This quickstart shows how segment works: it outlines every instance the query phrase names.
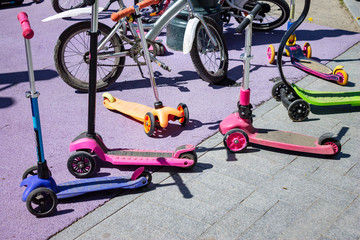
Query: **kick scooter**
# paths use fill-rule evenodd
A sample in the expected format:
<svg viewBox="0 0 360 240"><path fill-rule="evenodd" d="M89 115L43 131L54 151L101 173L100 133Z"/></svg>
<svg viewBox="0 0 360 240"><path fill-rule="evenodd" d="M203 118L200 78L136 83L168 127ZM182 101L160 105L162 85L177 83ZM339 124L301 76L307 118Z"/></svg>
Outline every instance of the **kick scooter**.
<svg viewBox="0 0 360 240"><path fill-rule="evenodd" d="M89 111L88 118L88 128L87 132L84 132L74 139L70 145L70 151L74 153L69 158L67 163L68 169L73 176L80 178L90 177L94 173L96 166L95 155L104 161L109 162L115 165L137 165L168 166L172 166L190 169L194 167L197 161L197 157L194 145L187 145L179 146L174 152L168 151L152 151L125 149L111 149L107 148L103 141L101 136L95 132L95 115L96 93L96 83L97 39L97 29L93 29L90 36L95 36L93 41L90 42L90 53L92 57L90 59L90 75L89 84L88 107ZM154 0L145 0L133 7L134 11L136 10L138 15L139 8L142 8L147 6L153 4ZM91 25L97 26L98 19L93 17L92 20L96 23ZM92 8L96 10L98 8Z"/></svg>
<svg viewBox="0 0 360 240"><path fill-rule="evenodd" d="M293 23L282 39L279 47L278 60L278 66L281 78L281 81L276 83L272 89L272 95L275 100L281 101L288 111L288 116L294 121L302 121L306 119L310 112L310 104L320 106L347 105L360 106L360 91L350 92L330 92L312 91L301 88L294 84L290 84L286 79L283 73L282 66L282 55L281 53L285 47L287 39L291 37L294 32L304 20L308 13L310 5L310 0L306 0L305 3L304 9L301 15L297 21Z"/></svg>
<svg viewBox="0 0 360 240"><path fill-rule="evenodd" d="M134 7L130 7L121 11L123 12L119 14L118 18L126 17L132 14L130 18L135 20L138 24L144 58L149 71L151 84L155 97L156 101L153 108L137 103L121 100L114 97L109 93L107 92L102 95L104 99L103 103L105 107L111 110L115 110L130 116L143 123L145 132L148 136L152 136L154 133L156 125L165 129L168 125L169 120L175 121L178 120L183 127L188 122L189 116L189 111L187 105L183 103L178 104L176 109L164 106L162 102L160 101L152 66L148 46L145 38L144 29L141 17L138 13L134 14L135 10L131 11Z"/></svg>
<svg viewBox="0 0 360 240"><path fill-rule="evenodd" d="M286 44L285 51L286 55L290 57L291 62L294 66L303 71L318 77L326 80L335 82L341 85L346 85L348 81L348 75L344 69L343 71L343 66L338 65L333 69L326 66L315 60L311 59L312 49L309 43L307 41L304 45L302 49L300 45L296 44L296 36L294 32L288 39ZM273 45L269 45L267 52L267 58L269 63L272 64L275 62L275 57L276 53ZM295 11L295 0L290 0L290 8L291 8L289 21L288 24L288 30L293 23Z"/></svg>
<svg viewBox="0 0 360 240"><path fill-rule="evenodd" d="M30 43L30 39L33 37L34 33L30 26L27 14L21 11L17 17L21 24L25 41L29 77L31 90L25 95L31 100L32 114L36 141L37 153L37 166L31 167L24 172L23 177L20 187L25 186L26 188L22 196L22 201L26 202L26 206L30 213L38 217L44 217L49 216L55 212L57 207L58 199L62 199L69 198L85 194L91 192L115 189L133 189L147 186L151 181L151 174L145 171L143 166L134 171L131 178L115 177L100 177L89 179L85 179L57 184L53 178L45 160L41 130L38 102L39 93L35 90L35 81L32 62Z"/></svg>
<svg viewBox="0 0 360 240"><path fill-rule="evenodd" d="M340 142L333 138L331 138L331 134L324 134L318 139L314 137L296 133L267 129L257 129L252 124L252 107L250 103L249 74L250 68L252 33L252 21L261 8L261 4L257 4L253 10L237 28L238 32L241 32L246 26L245 54L242 54L241 58L245 60L244 67L244 74L240 92L240 98L238 104L238 111L230 115L221 122L219 127L220 133L224 135L223 141L226 148L231 152L237 153L244 151L249 143L280 149L301 152L333 156L337 154L341 151L341 146Z"/></svg>

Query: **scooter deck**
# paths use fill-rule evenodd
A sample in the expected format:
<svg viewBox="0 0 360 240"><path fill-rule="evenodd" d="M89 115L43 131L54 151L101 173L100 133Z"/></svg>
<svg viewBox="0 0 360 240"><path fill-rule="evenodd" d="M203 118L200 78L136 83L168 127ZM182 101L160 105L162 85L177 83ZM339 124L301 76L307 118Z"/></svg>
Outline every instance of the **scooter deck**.
<svg viewBox="0 0 360 240"><path fill-rule="evenodd" d="M110 102L110 101L105 99L103 102L104 106L109 109L118 111L122 113L130 116L139 121L143 122L145 118L146 113L155 111L154 110L154 109L148 106L142 104L121 100L117 98L113 98L116 100L114 102Z"/></svg>
<svg viewBox="0 0 360 240"><path fill-rule="evenodd" d="M169 120L175 120L174 117L182 118L183 116L179 110L172 108L164 106L158 109L155 109L142 104L131 102L125 101L114 97L115 101L111 103L108 99L104 99L103 103L105 107L111 110L115 110L127 115L128 115L141 122L145 120L146 113L151 112L154 116L158 120L161 127L166 129Z"/></svg>
<svg viewBox="0 0 360 240"><path fill-rule="evenodd" d="M360 91L354 92L322 92L307 90L299 87L294 84L292 84L293 89L294 89L299 96L300 97L307 102L311 104L319 106L340 105L346 105L359 106L360 104Z"/></svg>
<svg viewBox="0 0 360 240"><path fill-rule="evenodd" d="M295 65L296 66L304 70L306 70L310 72L314 72L315 76L316 75L315 72L326 74L332 74L332 69L331 69L317 61L310 59L305 56L304 55L301 48L297 45L298 46L291 47L292 58L292 62L293 60ZM297 66L297 64L302 65L304 68Z"/></svg>
<svg viewBox="0 0 360 240"><path fill-rule="evenodd" d="M61 199L73 197L85 194L86 193L106 190L117 189L131 189L141 187L141 185L145 185L144 182L146 182L146 178L142 177L136 180L131 180L126 178L118 177L98 177L96 178L82 179L64 183L57 185L57 192L56 194L58 199Z"/></svg>
<svg viewBox="0 0 360 240"><path fill-rule="evenodd" d="M310 136L283 131L266 129L258 129L258 131L255 137L255 139L260 140L264 140L294 145L298 145L310 147L317 147L316 143L318 140L317 138Z"/></svg>

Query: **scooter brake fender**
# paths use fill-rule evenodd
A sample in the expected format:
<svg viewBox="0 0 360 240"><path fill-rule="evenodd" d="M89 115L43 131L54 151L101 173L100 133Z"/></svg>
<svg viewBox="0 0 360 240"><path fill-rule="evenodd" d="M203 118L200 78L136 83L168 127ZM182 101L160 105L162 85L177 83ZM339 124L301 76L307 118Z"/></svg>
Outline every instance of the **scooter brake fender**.
<svg viewBox="0 0 360 240"><path fill-rule="evenodd" d="M187 24L184 35L183 46L183 52L184 54L188 54L191 50L195 36L197 26L200 22L201 21L197 18L192 18Z"/></svg>
<svg viewBox="0 0 360 240"><path fill-rule="evenodd" d="M132 175L131 180L136 180L143 172L144 171L144 167L139 167L141 168L136 169Z"/></svg>
<svg viewBox="0 0 360 240"><path fill-rule="evenodd" d="M335 135L332 133L325 133L319 138L318 142L319 146L321 144L323 140L330 138L331 138Z"/></svg>
<svg viewBox="0 0 360 240"><path fill-rule="evenodd" d="M343 66L339 65L337 66L333 69L333 73L334 75L336 71L339 70L343 69L345 67Z"/></svg>
<svg viewBox="0 0 360 240"><path fill-rule="evenodd" d="M175 158L179 158L179 157L182 153L194 151L195 150L195 146L191 144L187 144L189 145L182 145L176 148L175 152L173 153L173 157Z"/></svg>
<svg viewBox="0 0 360 240"><path fill-rule="evenodd" d="M54 15L46 18L42 20L42 22L46 22L58 19L74 17L87 14L87 15L92 13L92 7L87 7L85 8L81 8L73 9L60 13ZM103 7L99 7L98 11L101 12L105 9Z"/></svg>

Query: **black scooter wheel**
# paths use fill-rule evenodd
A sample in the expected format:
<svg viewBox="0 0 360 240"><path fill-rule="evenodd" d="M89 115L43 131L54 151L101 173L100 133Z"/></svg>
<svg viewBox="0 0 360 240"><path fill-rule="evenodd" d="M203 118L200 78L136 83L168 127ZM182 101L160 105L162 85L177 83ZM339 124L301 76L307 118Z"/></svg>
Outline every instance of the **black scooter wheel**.
<svg viewBox="0 0 360 240"><path fill-rule="evenodd" d="M281 82L276 82L273 87L272 90L272 96L276 101L280 101L281 99L281 89L283 89L287 90L286 86L283 82L279 81Z"/></svg>
<svg viewBox="0 0 360 240"><path fill-rule="evenodd" d="M93 175L96 169L96 162L94 158L90 153L83 151L77 151L70 156L67 163L67 167L70 173L77 178L87 178Z"/></svg>
<svg viewBox="0 0 360 240"><path fill-rule="evenodd" d="M56 207L58 202L56 194L50 189L44 187L40 187L32 191L28 196L26 201L26 205L29 212L37 217L46 217L51 215L56 211Z"/></svg>
<svg viewBox="0 0 360 240"><path fill-rule="evenodd" d="M305 120L308 116L310 112L310 105L305 101L301 99L298 99L292 102L291 103L288 108L288 115L292 121L297 122L299 122Z"/></svg>

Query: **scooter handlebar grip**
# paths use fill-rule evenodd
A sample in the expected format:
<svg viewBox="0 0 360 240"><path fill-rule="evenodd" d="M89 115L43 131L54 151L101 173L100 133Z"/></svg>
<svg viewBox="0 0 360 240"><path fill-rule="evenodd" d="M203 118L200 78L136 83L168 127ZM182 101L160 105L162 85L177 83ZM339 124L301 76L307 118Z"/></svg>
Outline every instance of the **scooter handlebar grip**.
<svg viewBox="0 0 360 240"><path fill-rule="evenodd" d="M240 24L236 27L236 32L239 33L243 31L253 19L261 10L262 8L260 3L257 3L256 5L246 18L242 20Z"/></svg>
<svg viewBox="0 0 360 240"><path fill-rule="evenodd" d="M115 22L119 21L120 19L129 15L135 12L135 10L134 6L132 6L125 9L121 10L116 13L112 13L111 15L111 19ZM139 9L141 9L151 5L159 3L159 0L147 0L140 2L135 5L139 6Z"/></svg>
<svg viewBox="0 0 360 240"><path fill-rule="evenodd" d="M23 37L27 39L31 39L34 35L34 31L31 29L30 24L28 19L28 15L24 12L19 12L21 13L18 13L17 17L21 25L22 29L22 33Z"/></svg>

